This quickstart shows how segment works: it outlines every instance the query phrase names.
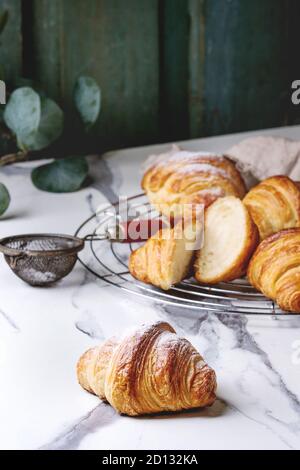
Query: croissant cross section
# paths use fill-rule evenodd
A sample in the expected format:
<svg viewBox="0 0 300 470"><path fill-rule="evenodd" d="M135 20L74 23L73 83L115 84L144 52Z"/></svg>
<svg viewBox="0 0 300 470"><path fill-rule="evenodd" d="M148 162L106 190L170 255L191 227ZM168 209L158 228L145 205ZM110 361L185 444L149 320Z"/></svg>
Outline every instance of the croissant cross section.
<svg viewBox="0 0 300 470"><path fill-rule="evenodd" d="M233 280L243 276L246 272L249 260L258 244L258 231L249 214L247 209L241 200L232 196L217 199L206 211L205 218L204 247L196 254L195 268L195 277L200 283L211 284Z"/></svg>

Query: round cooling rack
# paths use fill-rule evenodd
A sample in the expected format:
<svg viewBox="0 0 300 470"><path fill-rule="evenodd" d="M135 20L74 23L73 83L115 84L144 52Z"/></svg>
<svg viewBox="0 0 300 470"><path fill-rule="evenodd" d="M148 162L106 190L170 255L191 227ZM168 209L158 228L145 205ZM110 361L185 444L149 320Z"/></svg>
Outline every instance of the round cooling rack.
<svg viewBox="0 0 300 470"><path fill-rule="evenodd" d="M295 314L283 312L274 302L267 298L250 286L246 279L241 279L231 282L222 283L212 286L201 285L192 278L183 281L167 291L140 282L132 277L128 269L128 262L131 252L140 246L140 243L121 243L97 237L98 233L104 233L107 226L115 213L119 203L115 203L107 206L91 216L83 222L74 235L86 239L85 248L78 255L78 260L89 272L110 285L132 294L176 307L232 314L267 315L275 317L282 316L295 316ZM149 204L144 194L138 194L127 199L130 207L135 210L139 211L139 218L159 218L159 214Z"/></svg>

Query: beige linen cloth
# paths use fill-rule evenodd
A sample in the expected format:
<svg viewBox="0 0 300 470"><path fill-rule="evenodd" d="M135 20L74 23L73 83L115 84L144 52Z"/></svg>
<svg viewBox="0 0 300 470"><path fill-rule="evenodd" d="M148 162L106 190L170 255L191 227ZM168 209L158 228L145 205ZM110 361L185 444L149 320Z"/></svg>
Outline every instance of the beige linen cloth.
<svg viewBox="0 0 300 470"><path fill-rule="evenodd" d="M270 176L277 175L287 175L295 181L300 181L300 141L295 141L280 137L264 136L258 136L246 139L235 145L225 152L229 157L237 162L237 167L241 170L245 177L248 187L251 187L258 180L262 180Z"/></svg>

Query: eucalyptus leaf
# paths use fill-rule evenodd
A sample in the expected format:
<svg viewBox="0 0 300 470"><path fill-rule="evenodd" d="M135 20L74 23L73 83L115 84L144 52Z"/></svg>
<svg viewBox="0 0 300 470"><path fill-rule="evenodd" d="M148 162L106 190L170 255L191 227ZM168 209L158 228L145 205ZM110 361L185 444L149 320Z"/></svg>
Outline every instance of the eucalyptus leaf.
<svg viewBox="0 0 300 470"><path fill-rule="evenodd" d="M10 203L10 196L8 191L6 187L3 183L0 183L0 216L5 213Z"/></svg>
<svg viewBox="0 0 300 470"><path fill-rule="evenodd" d="M6 124L14 133L17 137L18 144L24 151L26 148L26 141L29 141L35 134L38 129L41 117L41 101L39 96L31 87L22 87L15 90L11 95L4 111L4 119Z"/></svg>
<svg viewBox="0 0 300 470"><path fill-rule="evenodd" d="M9 15L8 10L5 10L0 12L0 34L2 33L7 23Z"/></svg>
<svg viewBox="0 0 300 470"><path fill-rule="evenodd" d="M86 159L83 157L72 157L64 159L58 160L51 163L43 165L34 169L32 172L31 176L33 184L39 189L45 191L57 193L64 193L77 191L83 183L88 173L88 165Z"/></svg>
<svg viewBox="0 0 300 470"><path fill-rule="evenodd" d="M98 117L100 112L101 100L101 91L96 81L92 77L84 76L80 76L75 84L74 93L74 98L75 104L83 122L87 131L94 123L95 123Z"/></svg>
<svg viewBox="0 0 300 470"><path fill-rule="evenodd" d="M63 125L64 117L63 112L59 106L52 100L48 98L42 97L41 100L41 116L39 126L36 132L29 135L28 138L23 139L21 143L29 150L34 150L32 151L40 150L48 146L53 142L58 139L61 134L63 130Z"/></svg>

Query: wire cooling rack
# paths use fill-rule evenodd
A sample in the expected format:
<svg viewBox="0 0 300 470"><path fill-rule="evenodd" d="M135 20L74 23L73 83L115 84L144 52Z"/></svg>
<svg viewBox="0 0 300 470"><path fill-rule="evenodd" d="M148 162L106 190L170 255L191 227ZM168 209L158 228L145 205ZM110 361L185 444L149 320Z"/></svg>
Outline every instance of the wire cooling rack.
<svg viewBox="0 0 300 470"><path fill-rule="evenodd" d="M195 309L201 311L224 312L232 314L265 315L277 317L281 315L288 316L295 314L283 312L274 302L267 298L250 286L246 279L241 279L231 282L222 283L212 286L201 285L192 278L183 281L166 292L158 288L140 282L132 277L128 269L128 260L131 252L140 246L140 243L120 243L105 239L100 239L98 234L105 231L106 226L119 205L119 202L105 207L99 210L80 225L75 235L82 238L86 238L85 249L78 254L78 259L87 270L98 278L115 287L132 294L176 307ZM140 218L159 218L158 214L148 203L144 194L140 194L128 198L129 207L139 212Z"/></svg>

